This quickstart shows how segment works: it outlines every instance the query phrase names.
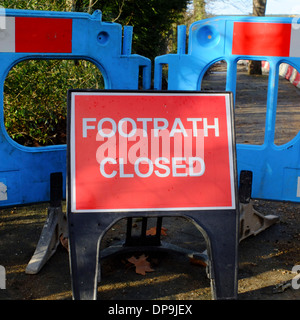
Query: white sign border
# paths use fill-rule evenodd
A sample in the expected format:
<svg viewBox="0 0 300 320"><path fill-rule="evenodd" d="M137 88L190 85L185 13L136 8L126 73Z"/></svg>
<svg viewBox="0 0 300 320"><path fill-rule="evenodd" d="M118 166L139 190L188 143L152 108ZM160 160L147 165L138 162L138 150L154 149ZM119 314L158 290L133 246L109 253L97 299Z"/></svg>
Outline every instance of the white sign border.
<svg viewBox="0 0 300 320"><path fill-rule="evenodd" d="M197 93L190 91L181 92L181 91L173 92L175 91L163 92L142 92L136 91L132 92L114 91L74 91L76 90L70 92L70 101L71 99L70 108L70 135L69 139L70 147L70 172L69 170L70 177L69 181L70 185L70 198L71 212L74 213L101 212L138 212L169 211L189 211L222 210L235 210L236 208L235 172L234 168L233 129L232 131L233 124L231 110L231 96L229 92L217 93L218 92L205 93L201 92ZM76 209L76 189L75 166L75 152L76 154L75 145L75 97L82 95L97 95L101 96L105 95L128 96L132 96L136 95L143 96L188 96L225 96L226 108L228 142L230 175L231 197L231 206L209 207L181 207L159 208L131 208L117 209L113 208L109 209Z"/></svg>

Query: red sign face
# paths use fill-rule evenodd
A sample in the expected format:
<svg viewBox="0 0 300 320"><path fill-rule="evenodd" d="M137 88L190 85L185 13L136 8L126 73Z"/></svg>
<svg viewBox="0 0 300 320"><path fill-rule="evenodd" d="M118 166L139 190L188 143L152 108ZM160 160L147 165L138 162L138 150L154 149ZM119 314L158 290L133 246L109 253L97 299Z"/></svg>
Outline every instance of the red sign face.
<svg viewBox="0 0 300 320"><path fill-rule="evenodd" d="M71 92L70 161L71 211L76 212L143 211L235 209L235 197L230 98L229 93L211 94L189 93L156 93L106 92Z"/></svg>

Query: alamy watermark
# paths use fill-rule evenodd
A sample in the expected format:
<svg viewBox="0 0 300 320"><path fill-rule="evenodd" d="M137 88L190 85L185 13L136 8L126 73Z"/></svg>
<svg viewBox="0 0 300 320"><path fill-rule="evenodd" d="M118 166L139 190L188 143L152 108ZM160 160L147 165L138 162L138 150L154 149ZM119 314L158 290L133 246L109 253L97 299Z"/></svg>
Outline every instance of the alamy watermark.
<svg viewBox="0 0 300 320"><path fill-rule="evenodd" d="M300 289L300 265L295 265L292 269L292 273L296 273L298 274L294 277L293 278L291 284L293 289L298 290L296 289Z"/></svg>
<svg viewBox="0 0 300 320"><path fill-rule="evenodd" d="M0 289L6 289L6 271L4 266L0 265Z"/></svg>

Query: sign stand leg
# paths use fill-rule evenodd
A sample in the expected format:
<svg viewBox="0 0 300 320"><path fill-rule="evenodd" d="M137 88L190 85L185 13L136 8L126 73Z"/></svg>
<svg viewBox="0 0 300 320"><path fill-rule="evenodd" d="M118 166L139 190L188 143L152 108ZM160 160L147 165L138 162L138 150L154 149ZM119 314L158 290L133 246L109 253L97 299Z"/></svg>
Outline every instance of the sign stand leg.
<svg viewBox="0 0 300 320"><path fill-rule="evenodd" d="M72 287L73 293L73 299L78 300L96 300L97 292L97 274L98 248L97 243L99 238L92 234L89 235L87 234L74 238L70 241L73 242L70 247L70 257L72 261L71 266ZM87 238L90 241L86 241Z"/></svg>
<svg viewBox="0 0 300 320"><path fill-rule="evenodd" d="M213 295L213 299L219 300L226 299L237 299L237 284L238 262L238 225L239 221L237 213L235 210L228 210L226 211L220 211L210 212L210 214L199 212L190 216L200 228L203 234L206 239L209 265L208 273L211 280L211 287Z"/></svg>
<svg viewBox="0 0 300 320"><path fill-rule="evenodd" d="M100 272L99 262L100 246L101 238L108 229L116 220L113 216L107 216L104 218L96 214L82 213L84 214L76 213L68 216L69 232L69 254L71 274L73 297L74 300L97 300L97 292L98 272Z"/></svg>

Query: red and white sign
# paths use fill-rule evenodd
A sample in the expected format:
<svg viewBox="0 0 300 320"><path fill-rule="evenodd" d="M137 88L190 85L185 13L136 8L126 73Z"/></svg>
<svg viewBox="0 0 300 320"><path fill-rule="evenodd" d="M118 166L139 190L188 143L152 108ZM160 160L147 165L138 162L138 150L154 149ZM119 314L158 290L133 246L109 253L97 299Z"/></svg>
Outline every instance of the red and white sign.
<svg viewBox="0 0 300 320"><path fill-rule="evenodd" d="M277 56L280 57L300 57L300 28L294 28L292 24L282 23L273 23L251 22L234 22L232 49L232 54L239 55Z"/></svg>
<svg viewBox="0 0 300 320"><path fill-rule="evenodd" d="M148 211L235 209L235 196L230 94L170 93L95 92L75 92L71 92L69 115L71 119L70 132L70 172L71 212Z"/></svg>
<svg viewBox="0 0 300 320"><path fill-rule="evenodd" d="M0 52L12 52L35 53L72 53L72 19L56 18L19 17L4 17L4 25L0 33Z"/></svg>

